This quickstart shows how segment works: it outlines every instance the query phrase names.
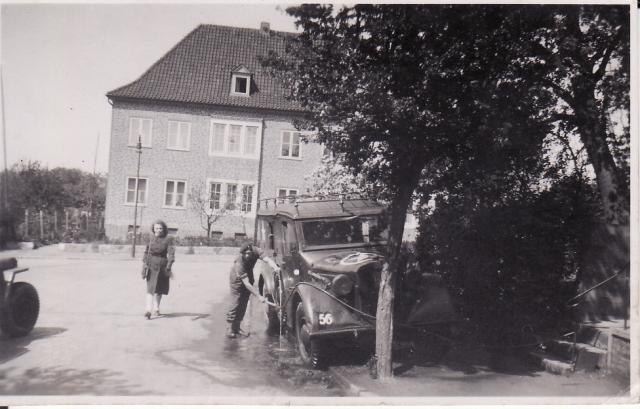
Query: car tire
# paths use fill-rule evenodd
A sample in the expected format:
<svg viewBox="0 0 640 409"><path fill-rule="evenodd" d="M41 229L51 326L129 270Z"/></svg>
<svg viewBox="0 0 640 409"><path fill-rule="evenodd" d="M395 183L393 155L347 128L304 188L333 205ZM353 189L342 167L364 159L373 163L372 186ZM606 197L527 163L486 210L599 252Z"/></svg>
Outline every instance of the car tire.
<svg viewBox="0 0 640 409"><path fill-rule="evenodd" d="M266 305L267 327L267 333L271 335L275 335L279 334L280 328L280 318L277 307L268 304ZM271 294L266 294L265 297L268 302L273 303L274 300Z"/></svg>
<svg viewBox="0 0 640 409"><path fill-rule="evenodd" d="M23 282L18 282L11 285L11 291L8 299L4 307L0 313L0 328L3 333L11 337L19 337L26 336L34 327L38 317L40 305L39 298L36 290L31 284Z"/></svg>
<svg viewBox="0 0 640 409"><path fill-rule="evenodd" d="M295 330L296 340L300 356L305 366L314 369L324 369L326 364L321 342L315 340L311 340L308 335L311 328L311 324L306 316L301 303L296 307L295 320Z"/></svg>

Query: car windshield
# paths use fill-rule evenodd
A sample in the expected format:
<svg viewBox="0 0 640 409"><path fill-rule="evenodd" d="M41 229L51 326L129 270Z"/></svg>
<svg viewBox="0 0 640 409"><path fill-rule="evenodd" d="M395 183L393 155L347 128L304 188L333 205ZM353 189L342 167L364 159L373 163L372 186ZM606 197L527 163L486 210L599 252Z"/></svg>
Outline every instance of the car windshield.
<svg viewBox="0 0 640 409"><path fill-rule="evenodd" d="M346 219L307 221L302 223L303 234L307 245L323 245L360 244L372 242L378 242L387 240L388 234L387 227L382 218L376 216L374 217L358 217Z"/></svg>

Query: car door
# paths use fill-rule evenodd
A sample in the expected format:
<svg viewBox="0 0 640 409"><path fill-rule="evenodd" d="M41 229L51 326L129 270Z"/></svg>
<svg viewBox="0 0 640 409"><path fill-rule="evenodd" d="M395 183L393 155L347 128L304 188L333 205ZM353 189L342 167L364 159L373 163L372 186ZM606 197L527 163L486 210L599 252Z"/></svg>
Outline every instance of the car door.
<svg viewBox="0 0 640 409"><path fill-rule="evenodd" d="M297 283L304 280L300 268L300 262L299 249L294 222L289 219L280 218L276 222L276 250L279 254L279 264L282 270L286 272L285 276L286 280L284 284L287 291L291 291Z"/></svg>

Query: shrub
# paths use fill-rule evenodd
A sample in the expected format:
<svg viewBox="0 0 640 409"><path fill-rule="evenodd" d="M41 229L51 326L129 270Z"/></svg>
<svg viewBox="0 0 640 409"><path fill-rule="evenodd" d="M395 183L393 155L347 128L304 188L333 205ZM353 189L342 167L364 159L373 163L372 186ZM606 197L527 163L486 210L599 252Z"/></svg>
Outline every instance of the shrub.
<svg viewBox="0 0 640 409"><path fill-rule="evenodd" d="M421 220L416 248L420 264L426 271L439 274L457 297L461 312L481 327L487 344L516 343L523 330L528 327L537 332L560 330L572 320L572 312L565 307L566 302L575 294L590 233L597 220L598 208L594 193L589 186L581 186L582 190L576 188L570 182L557 184L550 189L525 200L512 199L499 204L482 205L471 208L463 203L450 202L437 208L429 217Z"/></svg>

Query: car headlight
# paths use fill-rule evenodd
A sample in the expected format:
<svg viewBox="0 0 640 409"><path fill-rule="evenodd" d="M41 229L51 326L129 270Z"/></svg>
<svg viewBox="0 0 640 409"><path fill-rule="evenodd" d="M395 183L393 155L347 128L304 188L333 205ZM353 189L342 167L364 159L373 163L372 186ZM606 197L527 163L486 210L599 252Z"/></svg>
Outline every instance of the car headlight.
<svg viewBox="0 0 640 409"><path fill-rule="evenodd" d="M343 296L349 294L353 287L353 282L346 274L340 274L333 278L332 283L332 288L334 293L339 296Z"/></svg>

